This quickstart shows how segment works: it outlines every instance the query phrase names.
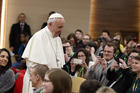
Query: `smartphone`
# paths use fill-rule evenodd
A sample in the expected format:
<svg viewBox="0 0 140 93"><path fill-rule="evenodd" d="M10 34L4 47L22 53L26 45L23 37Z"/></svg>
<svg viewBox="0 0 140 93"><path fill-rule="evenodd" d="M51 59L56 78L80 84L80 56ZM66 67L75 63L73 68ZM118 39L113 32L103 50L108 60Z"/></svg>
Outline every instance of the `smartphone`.
<svg viewBox="0 0 140 93"><path fill-rule="evenodd" d="M65 55L66 53L66 47L63 46L63 49Z"/></svg>
<svg viewBox="0 0 140 93"><path fill-rule="evenodd" d="M82 60L80 59L74 59L73 63L74 62L76 64L82 64Z"/></svg>
<svg viewBox="0 0 140 93"><path fill-rule="evenodd" d="M103 57L103 53L99 53L99 55L102 59Z"/></svg>
<svg viewBox="0 0 140 93"><path fill-rule="evenodd" d="M114 57L115 60L118 64L122 62L119 61L119 57Z"/></svg>

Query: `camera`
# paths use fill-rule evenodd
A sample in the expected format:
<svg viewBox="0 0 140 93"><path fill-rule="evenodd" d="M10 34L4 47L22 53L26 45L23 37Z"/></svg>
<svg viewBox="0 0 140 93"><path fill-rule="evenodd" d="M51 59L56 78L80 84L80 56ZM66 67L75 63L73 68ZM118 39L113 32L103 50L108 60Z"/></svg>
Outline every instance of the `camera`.
<svg viewBox="0 0 140 93"><path fill-rule="evenodd" d="M63 48L64 54L66 54L66 47L64 45Z"/></svg>
<svg viewBox="0 0 140 93"><path fill-rule="evenodd" d="M102 59L103 57L103 53L99 53L99 55Z"/></svg>
<svg viewBox="0 0 140 93"><path fill-rule="evenodd" d="M119 64L120 67L122 64L119 59L119 57L114 57L115 61Z"/></svg>
<svg viewBox="0 0 140 93"><path fill-rule="evenodd" d="M118 64L122 62L119 61L119 57L114 57L115 60Z"/></svg>
<svg viewBox="0 0 140 93"><path fill-rule="evenodd" d="M80 59L74 59L73 63L74 62L76 64L82 64L82 60Z"/></svg>

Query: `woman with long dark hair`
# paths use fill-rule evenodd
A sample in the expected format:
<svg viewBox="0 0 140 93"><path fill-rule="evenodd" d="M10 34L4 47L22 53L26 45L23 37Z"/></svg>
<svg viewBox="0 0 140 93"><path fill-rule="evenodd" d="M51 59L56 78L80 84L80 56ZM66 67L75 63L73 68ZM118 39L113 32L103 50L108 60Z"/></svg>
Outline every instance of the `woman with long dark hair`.
<svg viewBox="0 0 140 93"><path fill-rule="evenodd" d="M13 93L14 82L15 78L14 73L10 68L12 63L11 62L11 58L10 54L8 50L4 48L0 49L0 93Z"/></svg>

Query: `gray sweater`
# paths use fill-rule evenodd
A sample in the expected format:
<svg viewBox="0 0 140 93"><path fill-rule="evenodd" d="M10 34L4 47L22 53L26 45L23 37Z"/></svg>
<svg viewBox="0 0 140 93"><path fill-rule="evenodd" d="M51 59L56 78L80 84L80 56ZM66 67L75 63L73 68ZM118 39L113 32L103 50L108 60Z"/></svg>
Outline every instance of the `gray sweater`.
<svg viewBox="0 0 140 93"><path fill-rule="evenodd" d="M14 86L15 81L15 77L14 72L10 69L8 69L5 73L0 76L0 93L4 93L9 90Z"/></svg>

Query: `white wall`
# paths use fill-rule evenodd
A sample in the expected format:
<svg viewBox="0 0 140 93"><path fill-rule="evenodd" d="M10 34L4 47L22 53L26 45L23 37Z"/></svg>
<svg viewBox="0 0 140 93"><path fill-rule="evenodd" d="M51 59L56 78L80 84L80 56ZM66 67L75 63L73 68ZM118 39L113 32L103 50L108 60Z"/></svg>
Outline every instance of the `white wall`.
<svg viewBox="0 0 140 93"><path fill-rule="evenodd" d="M47 21L47 17L49 12L53 10L62 13L64 16L66 21L64 29L64 31L62 34L62 36L66 37L69 33L73 32L77 29L79 28L83 30L85 34L89 32L89 18L90 4L90 0L7 0L7 8L6 25L6 47L8 48L9 41L9 37L10 29L12 25L12 24L17 22L17 17L19 13L23 12L26 14L27 18L27 23L30 25L32 33L34 33L38 31L40 29L43 22Z"/></svg>

